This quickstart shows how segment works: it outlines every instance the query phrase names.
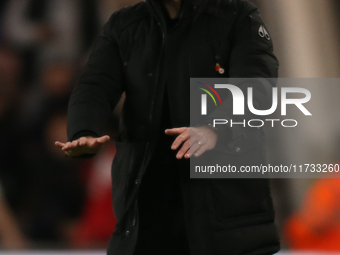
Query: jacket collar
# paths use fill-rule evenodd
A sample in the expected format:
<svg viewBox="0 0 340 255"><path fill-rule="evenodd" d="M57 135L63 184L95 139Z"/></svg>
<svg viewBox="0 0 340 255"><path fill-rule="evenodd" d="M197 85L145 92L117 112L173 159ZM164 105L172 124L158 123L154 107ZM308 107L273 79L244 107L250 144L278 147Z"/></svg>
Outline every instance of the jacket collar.
<svg viewBox="0 0 340 255"><path fill-rule="evenodd" d="M202 10L204 6L209 0L182 0L182 5L181 9L180 18L181 19L191 14L197 14ZM164 29L166 29L166 23L162 3L163 5L162 0L145 0L148 5L151 9L151 11L156 17Z"/></svg>

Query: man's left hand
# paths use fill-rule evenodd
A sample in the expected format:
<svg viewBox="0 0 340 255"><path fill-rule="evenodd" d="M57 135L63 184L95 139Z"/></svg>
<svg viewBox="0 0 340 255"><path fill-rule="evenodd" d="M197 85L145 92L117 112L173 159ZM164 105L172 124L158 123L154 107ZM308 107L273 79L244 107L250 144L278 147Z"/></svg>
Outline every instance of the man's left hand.
<svg viewBox="0 0 340 255"><path fill-rule="evenodd" d="M217 140L217 133L211 128L207 126L202 126L196 128L190 127L186 127L169 129L165 130L165 134L170 135L177 135L177 137L173 143L171 147L172 150L176 150L182 145L176 156L177 159L180 159L184 157L188 159L193 155L194 157L198 157L206 151L213 149L215 147Z"/></svg>

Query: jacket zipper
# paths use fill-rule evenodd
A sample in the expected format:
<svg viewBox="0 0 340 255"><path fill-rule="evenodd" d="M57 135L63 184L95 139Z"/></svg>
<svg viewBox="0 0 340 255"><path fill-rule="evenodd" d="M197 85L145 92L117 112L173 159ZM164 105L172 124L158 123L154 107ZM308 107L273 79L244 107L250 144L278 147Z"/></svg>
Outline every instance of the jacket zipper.
<svg viewBox="0 0 340 255"><path fill-rule="evenodd" d="M150 125L152 123L154 106L155 102L157 87L158 81L159 83L159 76L161 68L160 65L163 58L164 49L165 43L165 33L166 32L162 31L162 45L159 62L156 79L156 83L155 89L153 95L150 112L149 121ZM145 171L146 165L145 167L146 156L149 145L149 140L146 145L143 161L141 172L139 176L139 180L141 181L141 179ZM159 22L158 24L160 24Z"/></svg>
<svg viewBox="0 0 340 255"><path fill-rule="evenodd" d="M162 29L162 45L159 62L156 79L156 81L155 92L154 90L151 106L149 119L149 123L152 123L153 115L153 111L155 102L157 87L158 81L159 83L159 78L161 67L161 62L163 58L165 42L166 37L164 29ZM142 177L144 174L146 166L146 161L147 153L149 146L149 142L150 144L149 140L146 145L143 160L142 167L140 172L138 178L139 183L141 183ZM133 219L132 226L135 226L136 222L136 218L138 214L138 199L136 199L135 202L135 206L134 215ZM162 23L158 22L159 26L161 26L161 24Z"/></svg>
<svg viewBox="0 0 340 255"><path fill-rule="evenodd" d="M159 83L159 79L160 69L161 71L160 64L158 67L156 79L156 87L154 92L153 95L151 106L149 119L149 123L152 123L153 115L153 111L155 102L157 87L158 81ZM159 63L161 63L161 62L163 58L165 42L166 35L165 37L165 33L163 30L162 35L162 46L161 50Z"/></svg>
<svg viewBox="0 0 340 255"><path fill-rule="evenodd" d="M149 142L147 142L145 149L145 150L143 158L142 167L137 179L139 183L136 184L139 185L140 185L142 177L145 171L146 165L146 158L149 145ZM138 195L135 201L134 209L134 213L133 217L132 226L134 227L136 223L136 219L138 215Z"/></svg>

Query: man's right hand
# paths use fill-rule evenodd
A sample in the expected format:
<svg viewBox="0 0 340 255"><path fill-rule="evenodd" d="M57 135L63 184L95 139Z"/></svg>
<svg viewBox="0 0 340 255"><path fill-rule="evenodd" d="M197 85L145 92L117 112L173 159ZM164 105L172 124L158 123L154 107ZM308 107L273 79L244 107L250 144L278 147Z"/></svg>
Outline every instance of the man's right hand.
<svg viewBox="0 0 340 255"><path fill-rule="evenodd" d="M63 143L57 141L56 140L55 145L63 150L67 156L73 157L77 157L86 154L96 154L102 148L104 144L110 140L110 137L107 135L104 136L96 138L90 136L82 137L78 139L71 142Z"/></svg>

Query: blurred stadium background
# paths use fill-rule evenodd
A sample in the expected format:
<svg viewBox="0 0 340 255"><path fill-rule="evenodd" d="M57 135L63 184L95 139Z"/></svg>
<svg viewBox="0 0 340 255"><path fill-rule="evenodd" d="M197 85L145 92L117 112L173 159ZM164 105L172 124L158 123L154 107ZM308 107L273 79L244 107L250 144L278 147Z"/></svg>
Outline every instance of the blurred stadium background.
<svg viewBox="0 0 340 255"><path fill-rule="evenodd" d="M115 153L113 142L96 157L90 160L68 160L54 145L55 140L65 141L67 101L76 80L103 25L114 11L139 1L131 0L1 0L0 5L0 212L0 254L103 254L109 237L115 225L110 198L110 165ZM274 41L274 50L280 61L280 78L340 78L340 0L253 0L260 10ZM273 196L277 214L277 222L282 239L283 254L298 254L297 251L318 251L320 255L330 251L340 255L340 182L335 179L322 180L314 179L272 179ZM297 157L305 162L339 163L340 159L340 121L332 120L327 127L316 125L295 137L283 137L278 134L268 134L272 138L268 143L268 159L272 162L283 159L288 162ZM335 102L340 110L340 102L336 93L320 89L326 102L310 102L321 109L326 109L328 100ZM118 131L114 128L118 120L121 103L113 114L107 133L114 137ZM10 249L33 250L33 252L6 252ZM61 250L59 253L38 252L38 250ZM81 253L62 252L81 249ZM86 249L100 252L85 253ZM291 144L298 139L305 142ZM332 109L332 114L337 114L337 109Z"/></svg>

